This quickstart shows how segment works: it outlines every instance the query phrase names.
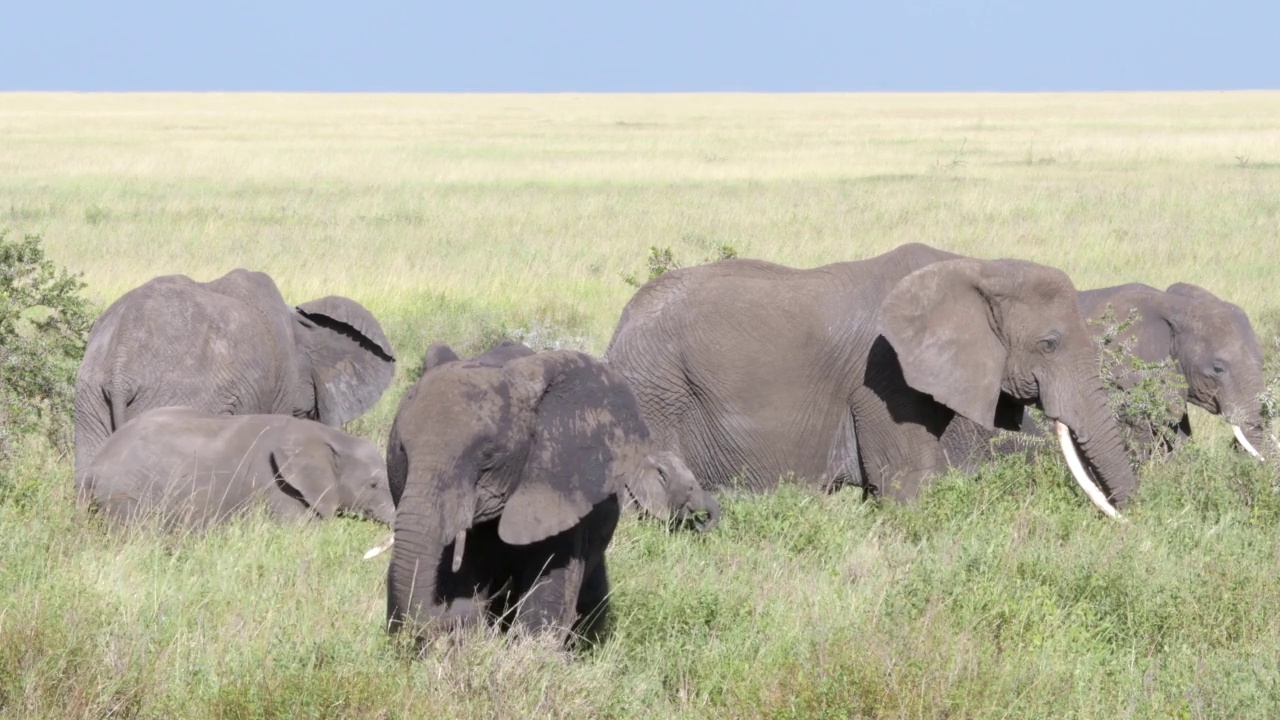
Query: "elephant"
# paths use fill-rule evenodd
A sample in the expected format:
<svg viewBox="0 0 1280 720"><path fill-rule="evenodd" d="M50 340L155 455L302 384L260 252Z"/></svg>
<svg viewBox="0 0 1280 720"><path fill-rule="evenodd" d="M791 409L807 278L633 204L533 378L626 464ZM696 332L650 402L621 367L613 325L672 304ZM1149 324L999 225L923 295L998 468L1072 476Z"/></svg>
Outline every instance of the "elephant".
<svg viewBox="0 0 1280 720"><path fill-rule="evenodd" d="M107 439L86 471L79 500L120 527L156 516L166 528L184 527L201 530L262 505L276 519L327 519L339 514L360 516L390 525L395 515L383 455L375 444L315 421L277 414L215 415L182 405L150 409L131 419Z"/></svg>
<svg viewBox="0 0 1280 720"><path fill-rule="evenodd" d="M700 532L710 531L719 523L720 511L719 503L712 494L703 490L691 471L679 456L669 451L655 450L646 454L644 461L644 470L626 484L623 505L624 511L634 508L649 516L663 520L676 527L691 527ZM470 362L491 367L500 367L512 360L535 354L534 350L523 344L504 338L488 350L472 358ZM436 342L427 348L423 364L424 372L445 362L461 360L448 344Z"/></svg>
<svg viewBox="0 0 1280 720"><path fill-rule="evenodd" d="M1174 416L1182 415L1172 428L1178 436L1190 437L1191 429L1185 405L1189 402L1229 422L1238 445L1254 458L1264 460L1263 449L1271 447L1264 430L1261 396L1265 388L1261 345L1246 313L1239 306L1221 299L1204 288L1180 281L1162 291L1139 282L1079 292L1079 305L1098 342L1106 329L1098 322L1110 307L1117 322L1125 320L1134 309L1140 316L1120 337L1132 340L1132 353L1145 362L1154 363L1173 358L1186 387L1180 391ZM1132 371L1115 379L1120 387L1131 388L1141 377ZM1138 436L1139 444L1151 444L1155 437Z"/></svg>
<svg viewBox="0 0 1280 720"><path fill-rule="evenodd" d="M122 295L94 321L76 380L74 412L74 459L77 485L107 437L147 409L183 405L216 415L279 414L315 420L336 428L368 410L382 396L394 373L394 355L379 323L367 309L351 299L331 295L290 308L268 274L239 268L206 283L181 275L159 276Z"/></svg>
<svg viewBox="0 0 1280 720"><path fill-rule="evenodd" d="M407 392L397 410L388 441L386 457L396 519L386 587L388 632L398 634L408 625L419 642L438 635L494 622L504 631L547 633L564 645L600 640L607 627L609 586L605 556L621 512L619 494L629 485L655 481L646 458L652 445L632 391L617 373L585 353L560 349L527 354L508 348L502 352L519 356L502 363L458 359L445 347L427 352L437 360Z"/></svg>
<svg viewBox="0 0 1280 720"><path fill-rule="evenodd" d="M948 466L941 438L956 418L965 418L986 430L1020 430L1026 406L1035 404L1051 422L1074 479L1103 514L1116 518L1138 486L1098 371L1098 354L1079 311L1075 286L1062 270L1023 260L969 258L915 242L864 260L797 269L755 259L733 259L667 271L642 286L625 305L604 358L632 387L657 446L680 455L705 487L743 486L753 492L768 491L787 475L830 489L859 484L867 495L907 502Z"/></svg>

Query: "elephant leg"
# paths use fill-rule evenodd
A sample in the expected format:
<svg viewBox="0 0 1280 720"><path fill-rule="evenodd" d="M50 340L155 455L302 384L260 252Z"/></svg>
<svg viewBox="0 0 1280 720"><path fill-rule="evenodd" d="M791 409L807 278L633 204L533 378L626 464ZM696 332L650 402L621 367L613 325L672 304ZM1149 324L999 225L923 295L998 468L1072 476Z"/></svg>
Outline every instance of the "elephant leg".
<svg viewBox="0 0 1280 720"><path fill-rule="evenodd" d="M619 505L616 496L599 504L583 519L587 530L584 550L587 558L582 585L577 597L573 635L591 646L598 645L606 636L609 624L609 584L605 553L617 525L619 514Z"/></svg>
<svg viewBox="0 0 1280 720"><path fill-rule="evenodd" d="M582 586L585 569L583 553L584 527L580 524L544 541L535 543L522 555L523 563L520 586L526 589L519 596L512 625L519 634L537 634L549 631L560 641L564 641L573 624L579 592Z"/></svg>
<svg viewBox="0 0 1280 720"><path fill-rule="evenodd" d="M609 583L603 555L593 559L585 573L576 604L576 618L572 630L575 638L580 638L581 642L589 646L598 645L605 637L609 622L610 609L609 604Z"/></svg>
<svg viewBox="0 0 1280 720"><path fill-rule="evenodd" d="M854 421L864 476L864 488L870 493L902 502L913 501L930 477L946 470L946 464L939 439L953 413L946 411L948 418L927 417L928 407L941 407L927 398L902 397L891 406L869 388L860 388L854 395ZM921 395L907 388L906 394Z"/></svg>
<svg viewBox="0 0 1280 720"><path fill-rule="evenodd" d="M824 475L823 489L828 492L833 492L845 486L862 486L863 480L852 411L846 408L841 410L834 439L828 457L827 469Z"/></svg>

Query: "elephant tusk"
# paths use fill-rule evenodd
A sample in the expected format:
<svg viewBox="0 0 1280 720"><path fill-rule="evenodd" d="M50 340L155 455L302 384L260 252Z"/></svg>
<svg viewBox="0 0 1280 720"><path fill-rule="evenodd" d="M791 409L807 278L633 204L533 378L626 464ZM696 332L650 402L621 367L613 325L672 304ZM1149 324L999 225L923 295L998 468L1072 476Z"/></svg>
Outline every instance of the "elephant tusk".
<svg viewBox="0 0 1280 720"><path fill-rule="evenodd" d="M454 549L452 561L452 572L457 573L461 567L464 553L466 537L466 530L462 530L456 535L454 543Z"/></svg>
<svg viewBox="0 0 1280 720"><path fill-rule="evenodd" d="M1054 420L1054 425L1063 453L1071 472L1072 476L1093 504L1109 517L1123 519L1118 512L1105 497L1100 489L1088 476L1070 434L1070 430L1063 422Z"/></svg>
<svg viewBox="0 0 1280 720"><path fill-rule="evenodd" d="M394 542L394 534L392 534L382 543L372 548L365 553L363 557L364 560L369 560L384 552L392 546Z"/></svg>
<svg viewBox="0 0 1280 720"><path fill-rule="evenodd" d="M1246 438L1239 426L1232 424L1231 426L1235 437L1244 449L1252 456L1261 462L1265 462L1265 458L1258 452Z"/></svg>

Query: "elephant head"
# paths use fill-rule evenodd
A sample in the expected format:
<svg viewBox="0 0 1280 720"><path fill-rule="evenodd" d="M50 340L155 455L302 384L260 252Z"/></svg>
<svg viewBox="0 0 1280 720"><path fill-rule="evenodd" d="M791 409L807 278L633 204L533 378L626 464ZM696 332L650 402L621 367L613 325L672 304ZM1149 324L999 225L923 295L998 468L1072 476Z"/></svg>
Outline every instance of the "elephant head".
<svg viewBox="0 0 1280 720"><path fill-rule="evenodd" d="M1109 516L1117 516L1116 506L1123 506L1137 485L1099 374L1098 353L1079 310L1076 291L1067 275L1059 270L1023 260L984 260L964 258L934 262L904 277L890 292L881 306L881 330L896 353L906 383L990 432L997 427L1016 430L1026 404L1036 404L1052 422L1072 474L1093 503Z"/></svg>
<svg viewBox="0 0 1280 720"><path fill-rule="evenodd" d="M1265 388L1261 346L1246 313L1238 306L1220 299L1206 289L1187 283L1175 283L1162 292L1150 286L1134 284L1081 292L1081 308L1087 317L1100 317L1110 305L1119 320L1123 320L1130 310L1137 310L1140 316L1127 332L1134 342L1133 351L1149 363L1171 358L1176 360L1186 381L1186 400L1210 413L1222 416L1231 426L1238 444L1255 458L1264 459L1262 451L1272 445L1266 442L1260 397Z"/></svg>
<svg viewBox="0 0 1280 720"><path fill-rule="evenodd" d="M525 546L570 530L596 506L617 493L644 437L644 427L630 389L598 362L579 352L553 351L526 355L498 366L469 361L448 361L429 369L402 400L388 443L387 460L396 512L393 553L388 573L388 619L394 631L408 618L423 622L459 612L438 591L439 584L454 581L465 556L468 533L479 524L496 521L497 540L508 546Z"/></svg>
<svg viewBox="0 0 1280 720"><path fill-rule="evenodd" d="M703 532L713 529L719 522L720 507L713 495L702 489L692 472L678 455L669 451L655 451L643 454L639 467L629 474L625 481L627 493L646 513L677 525L691 524L696 529Z"/></svg>
<svg viewBox="0 0 1280 720"><path fill-rule="evenodd" d="M365 439L331 428L327 428L326 444L332 455L333 484L339 495L338 513L357 515L389 525L394 521L395 509L391 496L385 461L382 453L377 446Z"/></svg>
<svg viewBox="0 0 1280 720"><path fill-rule="evenodd" d="M345 297L328 296L296 306L294 310L294 335L299 357L298 387L302 413L329 426L338 427L361 415L374 405L389 385L394 374L394 359L389 342L375 317L360 304Z"/></svg>

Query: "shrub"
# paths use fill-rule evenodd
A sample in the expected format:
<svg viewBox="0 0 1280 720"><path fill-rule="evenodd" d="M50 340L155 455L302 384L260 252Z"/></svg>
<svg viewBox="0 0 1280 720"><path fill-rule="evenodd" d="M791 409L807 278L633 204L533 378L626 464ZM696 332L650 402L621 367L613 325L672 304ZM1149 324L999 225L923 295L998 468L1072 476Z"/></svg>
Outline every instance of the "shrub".
<svg viewBox="0 0 1280 720"><path fill-rule="evenodd" d="M1158 362L1146 362L1132 351L1133 338L1121 339L1125 331L1141 318L1134 308L1125 319L1117 321L1113 307L1108 306L1101 318L1088 323L1103 328L1099 366L1100 375L1108 392L1110 405L1119 422L1123 439L1129 452L1140 461L1151 459L1159 447L1176 448L1178 441L1176 426L1185 412L1186 383L1173 358L1167 357Z"/></svg>
<svg viewBox="0 0 1280 720"><path fill-rule="evenodd" d="M647 276L645 280L640 280L633 274L624 274L622 280L633 287L638 288L669 270L683 267L674 257L670 247L659 248L651 245L649 257L647 259ZM737 250L732 245L720 244L714 249L714 254L698 264L705 264L738 257Z"/></svg>
<svg viewBox="0 0 1280 720"><path fill-rule="evenodd" d="M89 301L80 295L86 284L46 259L38 236L28 235L17 241L7 239L7 233L0 232L0 460L7 457L17 436L42 431L59 450L69 449L75 378L96 312Z"/></svg>

